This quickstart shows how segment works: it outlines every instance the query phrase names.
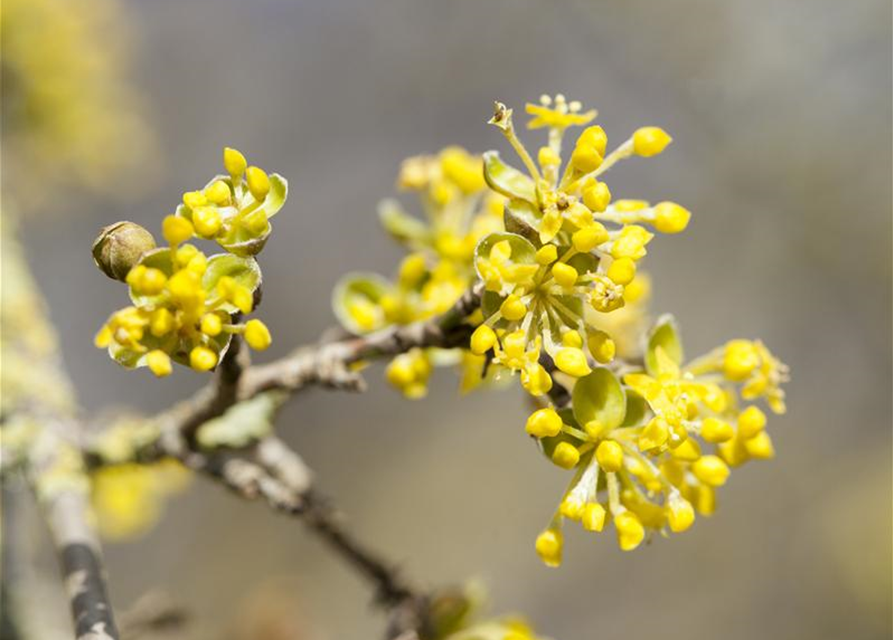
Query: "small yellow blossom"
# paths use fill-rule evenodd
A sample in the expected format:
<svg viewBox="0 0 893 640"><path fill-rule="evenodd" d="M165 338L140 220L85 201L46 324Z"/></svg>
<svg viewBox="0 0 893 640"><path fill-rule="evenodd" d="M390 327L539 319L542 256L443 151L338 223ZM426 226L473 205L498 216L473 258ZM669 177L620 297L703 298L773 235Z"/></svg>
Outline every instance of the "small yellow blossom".
<svg viewBox="0 0 893 640"><path fill-rule="evenodd" d="M657 127L642 127L635 132L633 136L633 147L636 154L641 156L648 157L660 154L673 139L663 130Z"/></svg>

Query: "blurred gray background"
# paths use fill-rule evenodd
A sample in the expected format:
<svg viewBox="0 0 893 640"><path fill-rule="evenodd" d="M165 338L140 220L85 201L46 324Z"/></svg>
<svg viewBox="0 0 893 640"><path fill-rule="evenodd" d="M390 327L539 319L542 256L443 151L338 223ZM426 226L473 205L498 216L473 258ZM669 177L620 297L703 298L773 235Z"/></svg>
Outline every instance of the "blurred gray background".
<svg viewBox="0 0 893 640"><path fill-rule="evenodd" d="M88 250L98 227L126 218L155 230L185 190L201 186L217 170L223 145L237 146L254 162L289 177L292 194L264 254L265 297L261 312L275 336L269 359L316 337L333 322L328 295L340 273L357 268L392 273L401 252L379 229L374 204L390 194L401 158L456 143L478 152L502 143L486 123L494 98L520 108L543 93L562 92L600 110L599 121L617 143L643 123L664 126L676 139L666 154L651 161L631 160L610 173L614 196L677 200L695 213L688 233L655 242L648 261L655 283L654 311L673 311L681 321L688 353L697 355L731 337L761 337L792 367L788 415L769 422L778 456L736 471L720 496L720 511L685 534L623 555L610 534L570 534L561 570L545 569L532 551L533 537L547 520L565 480L522 434L525 407L517 390L479 393L457 401L456 378L440 372L427 400L406 402L381 382L381 368L370 370L371 392L363 396L302 395L281 416L281 432L316 470L320 486L343 506L357 532L403 563L409 575L433 586L479 576L489 584L494 611L523 611L543 633L566 640L593 638L777 639L890 638L891 624L891 6L887 0L697 0L566 2L538 0L329 0L325 2L135 0L125 4L135 47L134 81L145 95L161 154L143 193L124 200L74 195L53 203L53 214L26 226L26 246L62 333L65 357L87 410L118 404L156 412L205 380L183 369L162 382L117 368L90 343L93 333L126 296L94 270ZM152 586L161 586L194 611L193 638L220 638L270 592L309 638L376 638L382 621L368 605L371 592L299 525L196 479L188 493L172 500L164 521L141 540L106 548L114 601L123 607Z"/></svg>

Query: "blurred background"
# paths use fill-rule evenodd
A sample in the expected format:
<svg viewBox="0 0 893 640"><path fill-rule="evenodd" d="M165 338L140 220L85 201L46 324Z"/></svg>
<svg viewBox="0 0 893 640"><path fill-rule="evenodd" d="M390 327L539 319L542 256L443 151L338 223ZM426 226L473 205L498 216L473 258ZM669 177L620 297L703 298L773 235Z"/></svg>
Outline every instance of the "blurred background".
<svg viewBox="0 0 893 640"><path fill-rule="evenodd" d="M533 551L533 538L548 518L565 481L521 433L526 409L519 390L481 392L459 400L455 375L440 371L428 398L410 403L385 386L376 368L367 395L303 394L280 417L281 434L315 469L320 487L344 508L357 532L403 564L409 575L430 586L481 577L489 587L493 611L522 611L543 633L565 640L592 638L858 639L891 638L891 170L891 4L886 0L724 0L615 0L563 2L540 0L328 0L324 2L197 0L69 0L77 21L95 20L98 45L114 45L112 57L81 62L111 66L131 89L101 96L120 129L94 136L80 129L82 150L56 175L20 171L16 132L4 125L3 193L32 179L21 201L25 250L60 330L64 356L87 411L119 405L155 412L200 386L205 378L182 369L161 382L114 367L90 338L125 294L97 273L88 251L99 227L123 218L156 230L185 190L200 187L217 171L223 145L236 146L260 165L290 179L291 196L262 257L266 285L262 314L276 341L261 361L318 336L333 320L328 296L340 273L357 269L392 273L402 252L379 228L374 205L391 193L401 159L456 143L478 152L504 145L486 123L494 98L517 108L544 93L562 93L600 110L599 121L616 142L644 123L663 126L676 138L666 154L650 162L631 160L610 174L615 196L677 200L695 213L688 232L655 244L647 262L654 279L654 312L672 311L680 320L688 354L701 353L732 337L761 337L792 368L788 415L769 421L778 458L738 470L721 493L719 512L683 535L623 554L609 535L570 534L561 570L545 569ZM376 637L382 624L365 585L295 523L196 479L188 491L169 502L165 519L139 540L106 546L113 600L123 608L149 589L160 586L194 614L188 637L280 640ZM41 64L72 64L51 31ZM71 90L96 98L104 89L75 81ZM18 27L3 17L4 54ZM277 620L263 636L247 621ZM40 197L47 182L65 185L50 198ZM84 170L84 153L100 169Z"/></svg>

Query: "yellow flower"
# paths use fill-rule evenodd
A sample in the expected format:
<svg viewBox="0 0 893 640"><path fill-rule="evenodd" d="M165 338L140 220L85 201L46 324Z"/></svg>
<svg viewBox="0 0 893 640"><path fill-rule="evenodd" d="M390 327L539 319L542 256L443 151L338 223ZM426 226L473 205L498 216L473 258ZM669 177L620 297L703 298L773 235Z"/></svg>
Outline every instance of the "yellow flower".
<svg viewBox="0 0 893 640"><path fill-rule="evenodd" d="M535 117L528 122L528 128L533 129L546 127L562 129L572 126L581 126L587 124L593 120L597 114L596 110L591 110L581 113L582 104L575 101L568 103L562 94L558 94L554 99L549 96L543 95L540 99L540 104L527 104L525 108L527 113Z"/></svg>
<svg viewBox="0 0 893 640"><path fill-rule="evenodd" d="M259 350L269 347L271 341L269 330L258 320L250 320L245 324L238 324L235 315L251 313L254 305L254 290L260 283L260 271L253 258L227 254L219 254L208 258L193 245L185 242L194 234L193 224L183 216L171 215L163 220L163 234L171 246L144 251L125 277L133 304L114 313L95 336L96 347L108 349L110 356L126 368L147 366L156 376L168 376L172 371L172 361L187 365L198 371L208 371L214 368L234 333L244 333L248 345ZM195 192L183 198L194 203L207 202L204 194Z"/></svg>
<svg viewBox="0 0 893 640"><path fill-rule="evenodd" d="M432 371L432 367L427 351L420 349L414 349L406 353L396 356L387 367L386 374L387 381L403 393L406 397L414 399L424 397L427 393L427 383Z"/></svg>
<svg viewBox="0 0 893 640"><path fill-rule="evenodd" d="M649 334L644 370L629 372L619 379L606 368L594 368L590 374L577 377L571 388L571 403L567 410L548 405L529 416L525 431L540 441L544 454L557 466L575 471L549 527L538 541L537 549L546 564L560 563L560 535L564 520L579 521L587 531L601 531L611 517L621 550L633 550L655 532L681 533L693 525L696 513L709 516L715 509L715 490L727 482L731 468L753 459L769 459L775 454L766 430L766 416L756 405L740 409L735 385L716 374L725 370L727 347L683 364L681 346L672 318L662 317ZM748 367L748 378L738 378L742 394L759 363ZM583 342L579 335L570 335L563 348ZM601 339L595 335L596 349Z"/></svg>

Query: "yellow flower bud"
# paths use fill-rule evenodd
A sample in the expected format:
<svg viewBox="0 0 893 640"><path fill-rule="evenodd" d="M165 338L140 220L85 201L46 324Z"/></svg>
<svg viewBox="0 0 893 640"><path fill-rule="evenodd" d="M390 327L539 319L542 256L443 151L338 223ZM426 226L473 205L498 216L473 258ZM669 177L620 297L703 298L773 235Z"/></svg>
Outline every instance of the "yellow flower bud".
<svg viewBox="0 0 893 640"><path fill-rule="evenodd" d="M624 287L624 299L631 304L646 299L650 296L651 284L650 278L647 273L642 272L638 274L637 278L632 282Z"/></svg>
<svg viewBox="0 0 893 640"><path fill-rule="evenodd" d="M548 566L555 567L559 566L561 562L563 543L563 538L561 532L553 527L540 533L536 538L535 547L537 553L543 562Z"/></svg>
<svg viewBox="0 0 893 640"><path fill-rule="evenodd" d="M231 194L229 186L223 180L216 180L204 190L204 195L208 201L219 206L225 206L230 204Z"/></svg>
<svg viewBox="0 0 893 640"><path fill-rule="evenodd" d="M606 472L613 473L621 470L623 466L623 452L620 444L611 440L605 440L600 443L596 450L596 458L601 468Z"/></svg>
<svg viewBox="0 0 893 640"><path fill-rule="evenodd" d="M204 290L202 289L200 276L189 270L181 270L174 274L168 281L168 290L173 300L177 303L186 308L193 308L203 303L205 296Z"/></svg>
<svg viewBox="0 0 893 640"><path fill-rule="evenodd" d="M477 192L485 187L481 158L470 154L460 147L449 147L442 152L440 158L442 173L465 193L469 194Z"/></svg>
<svg viewBox="0 0 893 640"><path fill-rule="evenodd" d="M379 309L371 302L367 298L351 300L348 304L347 311L350 317L359 327L362 331L370 331L376 328L380 319Z"/></svg>
<svg viewBox="0 0 893 640"><path fill-rule="evenodd" d="M272 339L268 328L263 322L257 319L250 319L245 326L244 336L245 340L251 348L257 351L262 351L266 349L271 345Z"/></svg>
<svg viewBox="0 0 893 640"><path fill-rule="evenodd" d="M738 417L738 433L740 437L746 440L754 437L764 430L767 421L766 416L762 410L755 406L750 406L741 413Z"/></svg>
<svg viewBox="0 0 893 640"><path fill-rule="evenodd" d="M589 252L599 245L609 240L609 236L606 228L599 222L595 221L590 225L575 232L572 237L572 242L575 249L580 252L585 253Z"/></svg>
<svg viewBox="0 0 893 640"><path fill-rule="evenodd" d="M576 142L576 146L592 146L600 155L604 156L607 146L608 138L602 127L598 125L592 125L583 131Z"/></svg>
<svg viewBox="0 0 893 640"><path fill-rule="evenodd" d="M172 247L178 245L192 237L194 232L193 225L185 218L174 215L169 215L164 218L162 225L162 230L163 236Z"/></svg>
<svg viewBox="0 0 893 640"><path fill-rule="evenodd" d="M583 189L582 195L584 204L592 211L598 213L604 212L611 201L611 194L607 184L603 182L597 181Z"/></svg>
<svg viewBox="0 0 893 640"><path fill-rule="evenodd" d="M694 521L695 517L695 513L692 504L674 492L668 500L667 511L667 520L670 528L673 532L680 533L690 528Z"/></svg>
<svg viewBox="0 0 893 640"><path fill-rule="evenodd" d="M250 313L253 308L253 293L246 287L239 284L232 278L228 276L224 276L217 282L217 292L220 297L230 302L235 306L243 313Z"/></svg>
<svg viewBox="0 0 893 640"><path fill-rule="evenodd" d="M534 396L539 396L543 395L551 390L553 383L551 377L544 367L537 363L527 364L522 371L521 376L521 383L523 388L529 393Z"/></svg>
<svg viewBox="0 0 893 640"><path fill-rule="evenodd" d="M525 331L517 330L504 336L502 340L502 347L508 357L515 359L523 357L526 349L527 341L527 337Z"/></svg>
<svg viewBox="0 0 893 640"><path fill-rule="evenodd" d="M419 284L426 274L427 270L424 254L419 253L414 253L405 257L400 265L398 273L398 278L401 285L407 288L412 288Z"/></svg>
<svg viewBox="0 0 893 640"><path fill-rule="evenodd" d="M129 286L135 289L139 287L143 276L147 268L143 265L138 264L131 269L126 276L125 281Z"/></svg>
<svg viewBox="0 0 893 640"><path fill-rule="evenodd" d="M580 458L579 450L571 444L567 442L559 442L553 451L551 459L553 463L562 468L566 469L570 469L576 466Z"/></svg>
<svg viewBox="0 0 893 640"><path fill-rule="evenodd" d="M191 257L186 265L187 270L201 276L204 274L207 268L207 258L203 253L198 252Z"/></svg>
<svg viewBox="0 0 893 640"><path fill-rule="evenodd" d="M731 425L724 421L714 417L708 417L703 420L701 427L701 436L706 442L713 443L721 443L730 440L734 435L734 431Z"/></svg>
<svg viewBox="0 0 893 640"><path fill-rule="evenodd" d="M175 260L177 266L183 266L190 262L190 260L200 253L200 252L196 246L190 244L181 245L176 251Z"/></svg>
<svg viewBox="0 0 893 640"><path fill-rule="evenodd" d="M111 343L113 335L111 330L108 325L104 325L94 337L94 345L98 348L107 348Z"/></svg>
<svg viewBox="0 0 893 640"><path fill-rule="evenodd" d="M538 438L549 437L555 436L560 432L563 425L563 421L557 412L551 408L544 408L536 411L529 416L525 428L527 433Z"/></svg>
<svg viewBox="0 0 893 640"><path fill-rule="evenodd" d="M172 370L172 365L170 357L163 351L157 349L149 352L146 356L146 364L155 376L160 377L164 377L171 374Z"/></svg>
<svg viewBox="0 0 893 640"><path fill-rule="evenodd" d="M183 204L192 209L207 205L208 200L204 193L200 191L191 191L183 194Z"/></svg>
<svg viewBox="0 0 893 640"><path fill-rule="evenodd" d="M723 370L725 375L729 380L736 381L742 381L749 377L753 371L759 364L759 354L753 342L739 339L728 342L725 349L723 364Z"/></svg>
<svg viewBox="0 0 893 640"><path fill-rule="evenodd" d="M634 280L636 273L636 266L634 261L629 258L619 258L614 260L608 268L607 275L612 281L620 285L626 285Z"/></svg>
<svg viewBox="0 0 893 640"><path fill-rule="evenodd" d="M215 313L208 313L203 316L200 323L200 329L202 333L211 337L214 337L220 334L222 330L222 321L220 316Z"/></svg>
<svg viewBox="0 0 893 640"><path fill-rule="evenodd" d="M673 202L661 202L654 207L655 217L653 224L655 229L662 233L671 234L678 233L686 229L691 218L691 214L688 210Z"/></svg>
<svg viewBox="0 0 893 640"><path fill-rule="evenodd" d="M769 436L765 431L761 431L756 435L743 443L746 452L752 457L758 459L770 459L774 457L775 453L773 444Z"/></svg>
<svg viewBox="0 0 893 640"><path fill-rule="evenodd" d="M651 127L643 127L636 130L633 136L633 145L634 153L640 156L647 157L653 156L662 152L671 141L672 139L664 130L658 127L649 126Z"/></svg>
<svg viewBox="0 0 893 640"><path fill-rule="evenodd" d="M581 348L583 343L582 338L577 330L567 330L562 335L562 345L568 347Z"/></svg>
<svg viewBox="0 0 893 640"><path fill-rule="evenodd" d="M585 355L582 349L574 347L562 347L556 353L554 360L556 367L563 372L574 377L582 377L588 375L591 371Z"/></svg>
<svg viewBox="0 0 893 640"><path fill-rule="evenodd" d="M192 220L197 234L205 238L213 238L220 231L222 224L222 220L219 212L216 207L205 206L197 208L193 211Z"/></svg>
<svg viewBox="0 0 893 640"><path fill-rule="evenodd" d="M560 165L561 159L550 146L544 146L539 149L538 154L538 161L541 167Z"/></svg>
<svg viewBox="0 0 893 640"><path fill-rule="evenodd" d="M503 317L510 321L514 321L522 319L527 314L527 306L515 295L513 294L506 297L500 307L500 311Z"/></svg>
<svg viewBox="0 0 893 640"><path fill-rule="evenodd" d="M393 359L386 369L385 375L388 382L398 389L402 389L412 384L415 380L415 373L410 359L405 357L398 356Z"/></svg>
<svg viewBox="0 0 893 640"><path fill-rule="evenodd" d="M619 546L624 551L630 551L638 547L644 538L644 528L638 517L633 513L629 511L625 511L615 515L614 522L617 533Z"/></svg>
<svg viewBox="0 0 893 640"><path fill-rule="evenodd" d="M653 238L653 234L649 233L645 228L638 225L626 225L622 229L619 235L614 241L611 252L612 256L616 259L625 257L637 260L645 256L647 252L645 248L649 241Z"/></svg>
<svg viewBox="0 0 893 640"><path fill-rule="evenodd" d="M705 484L712 487L722 486L726 481L730 473L728 466L718 457L714 455L706 455L695 461L692 465L692 471L697 479Z"/></svg>
<svg viewBox="0 0 893 640"><path fill-rule="evenodd" d="M151 296L160 294L167 282L167 278L161 270L154 268L141 268L137 267L132 271L136 275L132 278L133 282L128 282L137 294ZM130 275L127 280L131 280Z"/></svg>
<svg viewBox="0 0 893 640"><path fill-rule="evenodd" d="M587 339L587 345L590 353L596 361L602 364L606 364L610 362L614 359L616 352L616 346L614 341L605 331L596 330L589 332Z"/></svg>
<svg viewBox="0 0 893 640"><path fill-rule="evenodd" d="M605 525L606 517L607 513L604 507L598 503L587 503L583 509L582 518L581 518L583 527L588 531L601 532Z"/></svg>
<svg viewBox="0 0 893 640"><path fill-rule="evenodd" d="M565 517L572 520L578 520L582 517L585 506L581 500L569 496L563 500L559 506L560 513Z"/></svg>
<svg viewBox="0 0 893 640"><path fill-rule="evenodd" d="M224 147L223 159L224 167L233 179L234 183L241 178L247 167L247 162L243 154L234 148Z"/></svg>
<svg viewBox="0 0 893 640"><path fill-rule="evenodd" d="M249 190L254 197L258 202L262 201L270 191L270 180L266 173L261 169L257 167L252 166L247 168L246 173L246 178Z"/></svg>
<svg viewBox="0 0 893 640"><path fill-rule="evenodd" d="M575 169L582 173L589 173L596 170L602 163L604 159L602 155L592 146L578 145L574 150L571 156L571 163Z"/></svg>
<svg viewBox="0 0 893 640"><path fill-rule="evenodd" d="M241 224L245 228L253 235L257 236L266 232L269 225L267 213L262 207L253 211L242 219Z"/></svg>
<svg viewBox="0 0 893 640"><path fill-rule="evenodd" d="M544 266L553 263L557 258L557 248L551 244L547 244L540 248L535 255L535 261L539 264Z"/></svg>
<svg viewBox="0 0 893 640"><path fill-rule="evenodd" d="M152 312L150 319L150 331L153 336L157 337L161 337L173 331L176 326L176 321L174 316L167 308L161 307Z"/></svg>
<svg viewBox="0 0 893 640"><path fill-rule="evenodd" d="M497 337L494 331L488 325L480 325L473 333L470 340L470 350L476 355L483 355L495 345L497 341Z"/></svg>
<svg viewBox="0 0 893 640"><path fill-rule="evenodd" d="M211 370L216 366L218 358L217 354L210 349L204 346L195 346L190 353L190 365L194 370L203 372Z"/></svg>
<svg viewBox="0 0 893 640"><path fill-rule="evenodd" d="M561 286L567 289L573 287L579 276L577 270L572 266L562 262L557 262L553 264L551 272L556 282Z"/></svg>

